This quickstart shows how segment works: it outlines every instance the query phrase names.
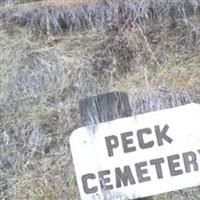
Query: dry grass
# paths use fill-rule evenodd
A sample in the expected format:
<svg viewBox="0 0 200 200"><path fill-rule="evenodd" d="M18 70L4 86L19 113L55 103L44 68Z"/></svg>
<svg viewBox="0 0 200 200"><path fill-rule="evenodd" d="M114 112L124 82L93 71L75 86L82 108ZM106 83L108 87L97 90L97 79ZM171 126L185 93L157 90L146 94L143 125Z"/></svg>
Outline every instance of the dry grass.
<svg viewBox="0 0 200 200"><path fill-rule="evenodd" d="M172 2L168 1L152 2L147 1L125 1L125 3L110 2L106 5L101 3L96 4L92 3L69 8L64 6L58 7L48 4L48 16L43 7L36 5L31 7L7 4L1 7L0 42L2 52L0 58L0 85L1 89L0 114L0 175L0 199L8 199L17 200L21 199L34 200L67 199L72 200L79 199L70 152L68 137L74 129L81 126L78 108L78 100L84 97L116 90L126 91L129 95L133 111L136 114L177 106L193 102L200 103L200 6L199 1L180 1ZM200 199L198 189L188 192L180 191L155 197L155 199ZM48 26L50 30L50 39L47 33Z"/></svg>

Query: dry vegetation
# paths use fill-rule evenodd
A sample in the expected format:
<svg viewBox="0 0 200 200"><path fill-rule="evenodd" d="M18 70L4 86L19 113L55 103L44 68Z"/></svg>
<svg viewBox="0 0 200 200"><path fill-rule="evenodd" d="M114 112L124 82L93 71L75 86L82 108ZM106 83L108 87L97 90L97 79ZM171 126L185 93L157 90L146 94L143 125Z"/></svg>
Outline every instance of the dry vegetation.
<svg viewBox="0 0 200 200"><path fill-rule="evenodd" d="M0 66L0 85L1 91L0 100L0 199L13 200L74 200L79 199L70 152L68 139L73 130L81 126L78 108L78 101L84 97L116 90L124 91L129 94L133 111L136 114L177 106L193 102L200 103L200 0L152 1L147 0L139 1L107 1L95 3L87 3L70 7L66 0L56 6L56 4L24 0L0 0L0 43L1 47ZM178 191L154 197L154 199L185 200L200 199L200 193L198 188L191 190Z"/></svg>

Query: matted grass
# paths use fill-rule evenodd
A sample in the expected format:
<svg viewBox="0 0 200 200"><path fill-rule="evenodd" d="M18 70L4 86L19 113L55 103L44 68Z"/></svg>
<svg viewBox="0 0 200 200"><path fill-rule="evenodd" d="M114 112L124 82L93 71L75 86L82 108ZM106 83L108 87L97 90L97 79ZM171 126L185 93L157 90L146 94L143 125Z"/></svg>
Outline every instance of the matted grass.
<svg viewBox="0 0 200 200"><path fill-rule="evenodd" d="M115 90L120 90L128 92L134 114L138 114L181 105L193 102L200 103L200 22L199 1L162 1L157 2L143 1L134 1L98 3L91 3L72 7L64 6L60 7L50 4L30 6L12 5L1 6L0 43L2 51L0 58L0 85L1 89L0 114L0 172L1 176L0 185L0 198L16 200L21 199L45 199L74 200L79 198L70 151L68 139L72 131L81 126L78 108L78 102L81 98ZM154 197L156 199L168 199L173 200L185 199L190 200L199 198L199 189L179 191Z"/></svg>

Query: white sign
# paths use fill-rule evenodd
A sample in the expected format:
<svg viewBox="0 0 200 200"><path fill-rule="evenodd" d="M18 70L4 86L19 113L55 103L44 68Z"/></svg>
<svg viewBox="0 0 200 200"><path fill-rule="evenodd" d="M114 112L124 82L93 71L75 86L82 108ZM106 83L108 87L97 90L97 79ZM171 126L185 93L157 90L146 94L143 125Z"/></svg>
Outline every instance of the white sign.
<svg viewBox="0 0 200 200"><path fill-rule="evenodd" d="M105 195L109 199L115 200L121 197L126 197L130 199L139 198L194 186L200 185L200 105L196 104L191 104L183 106L149 113L141 115L120 119L92 126L84 127L76 130L71 134L70 142L77 180L82 200L94 200L105 199Z"/></svg>

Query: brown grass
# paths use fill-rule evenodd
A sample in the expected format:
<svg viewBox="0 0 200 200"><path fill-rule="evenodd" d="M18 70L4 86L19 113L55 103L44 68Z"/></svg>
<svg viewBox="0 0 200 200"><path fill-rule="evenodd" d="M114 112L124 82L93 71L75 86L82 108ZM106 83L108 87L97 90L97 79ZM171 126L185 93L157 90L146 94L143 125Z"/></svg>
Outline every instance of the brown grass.
<svg viewBox="0 0 200 200"><path fill-rule="evenodd" d="M142 2L135 3L127 1L122 7L122 16L113 11L122 4L97 5L90 3L85 7L81 5L70 8L59 8L48 4L50 17L49 21L51 37L50 44L46 36L47 22L45 13L42 7L38 6L18 5L6 5L0 15L0 44L2 51L0 58L0 84L1 88L0 115L0 199L23 200L35 199L42 200L65 199L74 200L79 198L70 151L69 138L72 131L81 126L78 108L78 102L81 98L111 91L118 90L128 92L134 114L143 113L181 105L193 102L200 103L200 31L199 1L182 1L174 4L163 0L163 2L151 4L155 12L148 12L149 5ZM156 196L155 199L199 199L199 193L198 188L190 191L178 191L160 196ZM95 21L91 21L90 14L94 14ZM141 13L137 12L137 7L141 6ZM98 17L105 16L101 13L107 13L106 17ZM144 18L149 13L150 18ZM61 25L64 19L65 26Z"/></svg>

